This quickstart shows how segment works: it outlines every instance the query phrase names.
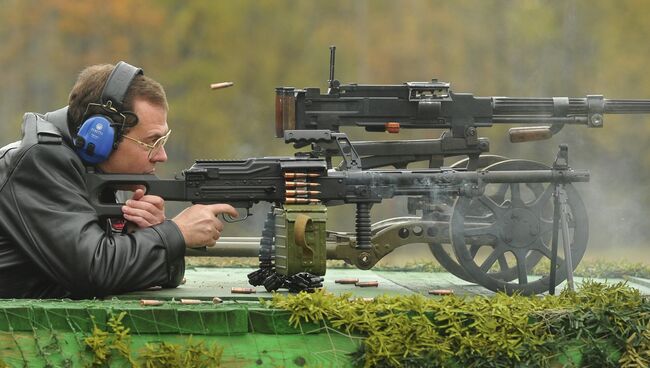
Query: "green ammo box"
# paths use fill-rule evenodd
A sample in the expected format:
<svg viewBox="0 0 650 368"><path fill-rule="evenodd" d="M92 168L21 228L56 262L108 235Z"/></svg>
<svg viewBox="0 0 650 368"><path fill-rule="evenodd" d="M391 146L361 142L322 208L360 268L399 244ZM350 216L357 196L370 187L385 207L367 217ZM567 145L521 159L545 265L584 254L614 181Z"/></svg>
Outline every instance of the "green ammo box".
<svg viewBox="0 0 650 368"><path fill-rule="evenodd" d="M326 220L327 210L326 206L318 204L310 204L308 205L285 205L282 209L278 208L275 209L276 218L275 223L276 234L275 249L275 266L278 273L286 276L290 276L300 272L308 272L318 276L326 275Z"/></svg>

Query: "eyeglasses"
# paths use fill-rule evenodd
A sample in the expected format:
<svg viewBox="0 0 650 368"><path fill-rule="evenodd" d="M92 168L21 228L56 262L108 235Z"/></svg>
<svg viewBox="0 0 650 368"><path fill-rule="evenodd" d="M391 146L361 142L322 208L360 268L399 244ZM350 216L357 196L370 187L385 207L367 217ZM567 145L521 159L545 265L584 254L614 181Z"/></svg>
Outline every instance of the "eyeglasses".
<svg viewBox="0 0 650 368"><path fill-rule="evenodd" d="M170 129L165 135L157 139L153 144L149 144L123 134L122 137L137 143L148 150L148 158L150 159L161 151L166 143L170 135L171 131Z"/></svg>

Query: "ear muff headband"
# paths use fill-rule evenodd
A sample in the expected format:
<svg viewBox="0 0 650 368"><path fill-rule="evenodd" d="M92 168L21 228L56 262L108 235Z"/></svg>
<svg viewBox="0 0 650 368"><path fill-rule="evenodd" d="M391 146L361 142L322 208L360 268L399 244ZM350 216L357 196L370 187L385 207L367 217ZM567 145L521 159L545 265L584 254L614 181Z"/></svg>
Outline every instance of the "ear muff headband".
<svg viewBox="0 0 650 368"><path fill-rule="evenodd" d="M135 67L123 61L119 61L109 76L101 95L100 103L105 105L110 102L115 109L122 112L123 106L124 98L132 81L137 75L143 75L143 69Z"/></svg>
<svg viewBox="0 0 650 368"><path fill-rule="evenodd" d="M124 99L131 83L136 76L143 74L143 70L120 60L109 76L101 94L100 104L90 104L87 109L87 113L74 141L79 156L87 163L95 165L107 160L119 139L126 118L122 115ZM122 117L121 121L115 121L111 116L117 115ZM96 112L88 115L88 111L99 111L103 110L108 113Z"/></svg>

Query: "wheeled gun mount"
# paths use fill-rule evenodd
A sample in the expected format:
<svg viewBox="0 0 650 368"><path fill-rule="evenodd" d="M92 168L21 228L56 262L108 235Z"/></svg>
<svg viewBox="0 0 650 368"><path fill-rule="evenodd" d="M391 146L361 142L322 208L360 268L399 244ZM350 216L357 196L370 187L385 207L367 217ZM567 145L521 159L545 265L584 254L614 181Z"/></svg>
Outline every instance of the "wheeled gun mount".
<svg viewBox="0 0 650 368"><path fill-rule="evenodd" d="M633 114L650 113L650 100L628 100L606 99L601 95L589 95L584 98L552 97L531 98L495 97L477 97L468 93L455 93L450 88L450 84L434 79L430 82L412 82L390 85L341 84L333 78L335 47L331 47L329 90L323 95L319 88L296 89L291 87L276 88L275 117L276 136L282 138L288 130L326 130L337 132L344 126L363 126L367 131L396 133L403 129L446 129L440 139L421 140L419 149L414 151L413 142L353 142L360 156L373 156L379 151L400 152L402 156L439 157L430 167L437 167L441 162L439 158L460 155L477 155L490 150L487 138L479 138L477 128L489 127L495 124L521 124L525 126L510 129L509 133L511 142L520 142L550 138L566 124L576 124L599 128L603 126L605 114ZM363 167L377 167L382 164L403 164L393 154L393 159L369 160ZM326 156L337 152L327 149L321 153Z"/></svg>

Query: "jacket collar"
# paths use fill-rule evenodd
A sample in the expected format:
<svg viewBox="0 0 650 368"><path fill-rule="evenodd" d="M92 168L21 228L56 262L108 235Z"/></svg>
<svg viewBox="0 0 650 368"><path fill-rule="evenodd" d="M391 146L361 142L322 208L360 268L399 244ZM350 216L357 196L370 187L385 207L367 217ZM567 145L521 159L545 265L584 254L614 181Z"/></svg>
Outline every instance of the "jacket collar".
<svg viewBox="0 0 650 368"><path fill-rule="evenodd" d="M67 144L72 145L72 138L68 128L67 119L68 106L59 109L45 114L44 118L55 126L60 132L62 137Z"/></svg>

